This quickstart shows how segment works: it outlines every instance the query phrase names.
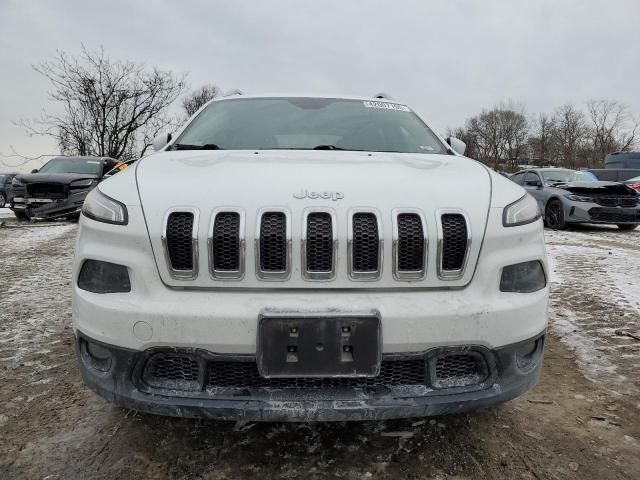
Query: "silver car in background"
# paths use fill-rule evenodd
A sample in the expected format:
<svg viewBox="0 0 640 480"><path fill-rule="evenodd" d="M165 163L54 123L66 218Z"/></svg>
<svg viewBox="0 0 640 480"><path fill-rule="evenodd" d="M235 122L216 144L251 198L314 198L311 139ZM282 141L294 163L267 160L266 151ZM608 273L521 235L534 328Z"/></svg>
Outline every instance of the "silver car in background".
<svg viewBox="0 0 640 480"><path fill-rule="evenodd" d="M597 181L591 173L557 168L537 168L519 171L510 177L512 181L522 186L537 200L547 226L554 229L563 229L573 223L612 224L623 230L634 230L640 223L640 196L635 190L626 185L617 182Z"/></svg>

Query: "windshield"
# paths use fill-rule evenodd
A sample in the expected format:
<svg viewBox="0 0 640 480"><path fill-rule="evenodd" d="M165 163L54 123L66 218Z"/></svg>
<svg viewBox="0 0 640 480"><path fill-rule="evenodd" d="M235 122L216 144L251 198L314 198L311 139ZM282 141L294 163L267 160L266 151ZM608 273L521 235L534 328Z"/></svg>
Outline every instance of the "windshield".
<svg viewBox="0 0 640 480"><path fill-rule="evenodd" d="M446 153L445 147L421 120L407 106L381 101L367 101L321 98L260 98L256 99L237 99L214 102L194 119L174 145L173 149L232 149L237 150L296 149L349 150L435 154Z"/></svg>
<svg viewBox="0 0 640 480"><path fill-rule="evenodd" d="M587 172L559 169L552 170L543 170L541 173L545 183L560 183L583 182L592 182L597 180L593 174L585 173Z"/></svg>
<svg viewBox="0 0 640 480"><path fill-rule="evenodd" d="M99 160L86 159L70 158L54 158L45 164L39 171L39 173L61 173L84 174L99 176L102 168L102 162Z"/></svg>

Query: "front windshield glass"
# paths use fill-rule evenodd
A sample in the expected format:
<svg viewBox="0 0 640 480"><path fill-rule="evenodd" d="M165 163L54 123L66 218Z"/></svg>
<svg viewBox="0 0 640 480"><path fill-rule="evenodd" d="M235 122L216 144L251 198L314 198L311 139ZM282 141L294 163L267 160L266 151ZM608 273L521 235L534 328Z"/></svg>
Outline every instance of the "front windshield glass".
<svg viewBox="0 0 640 480"><path fill-rule="evenodd" d="M54 158L45 164L39 171L39 173L61 173L84 174L99 176L102 166L99 160L71 158Z"/></svg>
<svg viewBox="0 0 640 480"><path fill-rule="evenodd" d="M588 182L592 182L597 180L593 176L581 171L566 170L560 169L554 169L552 170L543 170L541 173L545 183L551 184L556 183Z"/></svg>
<svg viewBox="0 0 640 480"><path fill-rule="evenodd" d="M434 154L446 152L445 146L421 120L406 106L382 101L368 101L322 98L247 98L214 102L195 118L174 145L173 149L222 149L243 150L288 149L348 150Z"/></svg>

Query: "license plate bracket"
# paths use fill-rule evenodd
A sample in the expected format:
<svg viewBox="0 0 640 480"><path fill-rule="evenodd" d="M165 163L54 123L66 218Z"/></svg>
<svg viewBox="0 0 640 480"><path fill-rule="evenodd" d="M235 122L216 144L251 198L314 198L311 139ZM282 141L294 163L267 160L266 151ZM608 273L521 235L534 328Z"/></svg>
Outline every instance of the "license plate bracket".
<svg viewBox="0 0 640 480"><path fill-rule="evenodd" d="M257 363L260 374L267 378L290 377L372 377L379 374L381 358L381 323L379 318L374 316L316 316L302 317L264 316L259 319L257 346Z"/></svg>

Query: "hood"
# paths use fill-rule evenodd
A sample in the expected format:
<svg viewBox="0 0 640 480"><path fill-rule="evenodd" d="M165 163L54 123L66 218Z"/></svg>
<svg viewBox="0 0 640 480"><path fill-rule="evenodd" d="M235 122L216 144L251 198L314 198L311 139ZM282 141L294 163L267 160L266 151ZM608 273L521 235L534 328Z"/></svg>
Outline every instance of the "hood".
<svg viewBox="0 0 640 480"><path fill-rule="evenodd" d="M35 173L31 174L16 175L16 178L24 184L43 183L58 183L67 185L76 180L89 179L97 179L98 175L85 174L63 173Z"/></svg>
<svg viewBox="0 0 640 480"><path fill-rule="evenodd" d="M380 214L387 258L391 258L392 218L396 209L420 209L424 214L435 263L437 219L441 209L462 210L468 217L472 238L468 266L464 278L449 282L449 286L464 285L470 281L482 242L491 199L491 179L487 169L479 163L464 157L447 155L376 153L341 151L168 151L151 155L138 162L136 173L139 194L151 242L163 281L170 285L182 285L168 274L161 237L164 218L169 209L194 208L199 211L198 238L200 252L207 252L207 234L214 209L239 208L244 212L247 253L246 264L251 266L254 259L253 241L256 237L257 220L260 209L285 208L290 212L293 249L293 258L299 258L305 208L330 208L335 214L340 255L346 255L349 211L357 207L374 209ZM214 285L208 275L201 275L189 285L202 287ZM246 275L239 285L255 287L265 286L251 275ZM354 286L345 277L329 283L335 288ZM384 280L376 284L381 287L397 286L388 271ZM312 282L298 282L295 286L313 288ZM201 264L202 271L206 272L206 264Z"/></svg>
<svg viewBox="0 0 640 480"><path fill-rule="evenodd" d="M592 182L575 182L563 184L558 184L552 185L552 187L568 191L575 194L598 195L619 195L624 196L628 195L635 196L636 192L631 188L624 184L615 182L599 181Z"/></svg>
<svg viewBox="0 0 640 480"><path fill-rule="evenodd" d="M360 205L394 207L411 205L426 209L440 207L466 207L476 211L475 205L485 212L488 207L490 187L490 178L485 168L476 162L460 156L441 155L313 151L210 151L206 152L170 151L152 155L139 162L136 175L142 204L146 209L152 205L164 209L178 205L209 207L231 205L253 208L314 202L313 193L327 192L331 198L314 200L327 206Z"/></svg>

